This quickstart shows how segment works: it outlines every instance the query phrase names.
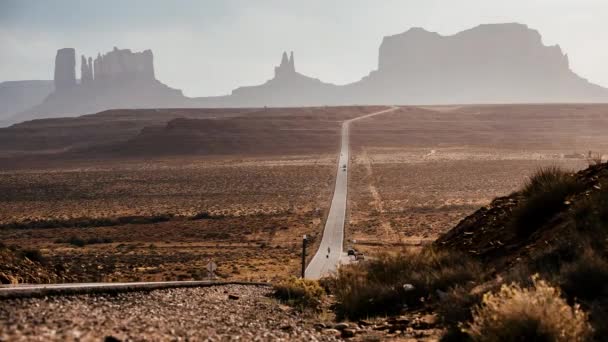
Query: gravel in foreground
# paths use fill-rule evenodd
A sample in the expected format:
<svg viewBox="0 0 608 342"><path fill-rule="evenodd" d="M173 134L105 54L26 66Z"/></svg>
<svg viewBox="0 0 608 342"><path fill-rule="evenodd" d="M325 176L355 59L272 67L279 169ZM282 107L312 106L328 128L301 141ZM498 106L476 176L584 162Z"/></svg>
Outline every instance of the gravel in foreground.
<svg viewBox="0 0 608 342"><path fill-rule="evenodd" d="M312 320L308 320L293 310L281 305L266 296L272 290L268 287L240 285L213 286L213 287L158 290L150 292L123 293L112 295L86 295L62 297L16 299L0 301L0 341L46 341L50 340L73 341L102 341L109 336L125 341L280 341L335 341L336 337L314 329Z"/></svg>

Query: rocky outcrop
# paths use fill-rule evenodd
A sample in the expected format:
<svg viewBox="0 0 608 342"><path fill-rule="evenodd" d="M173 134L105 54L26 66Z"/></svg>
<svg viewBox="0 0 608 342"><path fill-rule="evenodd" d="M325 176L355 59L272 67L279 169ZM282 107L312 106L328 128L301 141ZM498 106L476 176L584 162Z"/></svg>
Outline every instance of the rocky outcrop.
<svg viewBox="0 0 608 342"><path fill-rule="evenodd" d="M345 100L363 99L367 103L392 103L425 104L460 103L598 102L608 101L608 91L581 78L570 69L568 59L559 46L544 46L539 32L524 25L512 23L483 25L449 36L443 36L417 27L400 34L383 38L379 53L378 69L360 81L348 86L348 96Z"/></svg>
<svg viewBox="0 0 608 342"><path fill-rule="evenodd" d="M559 46L547 46L543 44L540 33L524 25L511 23L483 25L449 36L445 36L419 28L413 28L403 33L383 38L379 51L378 68L357 82L342 86L325 83L297 72L293 54L282 53L280 64L274 68L274 77L260 85L240 87L228 95L215 97L185 98L179 90L169 88L155 79L152 51L137 52L117 48L105 54L98 54L96 58L83 58L81 64L81 85L77 87L74 72L75 49L62 49L57 52L55 74L56 92L41 105L11 120L17 122L35 118L79 115L115 108L194 107L236 107L291 106L420 104L523 103L608 103L608 90L583 79L570 69L568 57Z"/></svg>
<svg viewBox="0 0 608 342"><path fill-rule="evenodd" d="M75 64L75 49L71 48L65 48L57 51L55 62L54 80L55 84L55 88L57 91L61 91L65 89L70 89L76 85Z"/></svg>
<svg viewBox="0 0 608 342"><path fill-rule="evenodd" d="M114 46L114 50L103 55L99 54L93 63L94 68L93 72L95 81L106 80L129 80L134 79L155 80L153 61L153 55L151 50L146 50L142 52L134 53L128 49L119 49Z"/></svg>
<svg viewBox="0 0 608 342"><path fill-rule="evenodd" d="M85 55L81 56L81 84L88 84L93 81L93 75L92 60L89 56L88 61Z"/></svg>
<svg viewBox="0 0 608 342"><path fill-rule="evenodd" d="M317 79L306 76L297 72L295 66L294 55L292 51L289 57L286 52L283 52L280 65L274 68L274 78L260 85L241 87L234 90L231 95L222 97L210 98L203 98L195 99L194 104L203 107L238 107L283 106L297 106L324 105L335 104L337 86L323 82Z"/></svg>
<svg viewBox="0 0 608 342"><path fill-rule="evenodd" d="M74 116L94 113L109 109L126 108L152 108L187 107L190 101L183 96L180 90L170 88L154 78L153 53L149 50L135 53L128 49L115 49L103 55L99 54L95 60L81 56L81 83L77 84L75 76L75 50L70 48L58 50L56 61L55 76L56 91L51 94L39 105L27 111L12 117L8 123L14 123L32 119L60 116Z"/></svg>
<svg viewBox="0 0 608 342"><path fill-rule="evenodd" d="M293 51L292 51L289 58L287 57L287 53L283 51L282 59L280 65L275 68L274 72L275 78L288 78L296 74L295 67Z"/></svg>
<svg viewBox="0 0 608 342"><path fill-rule="evenodd" d="M547 103L608 102L608 89L592 84L574 73L570 68L568 58L559 46L547 46L543 44L540 33L524 25L511 23L483 25L449 36L445 36L419 28L413 28L403 33L383 38L379 51L378 68L359 81L343 86L333 86L297 73L292 53L290 59L284 52L280 65L275 68L275 78L259 86L237 88L230 96L198 100L202 105L225 106L279 106L283 105L296 106L366 104L386 105L391 104L458 104L481 103Z"/></svg>

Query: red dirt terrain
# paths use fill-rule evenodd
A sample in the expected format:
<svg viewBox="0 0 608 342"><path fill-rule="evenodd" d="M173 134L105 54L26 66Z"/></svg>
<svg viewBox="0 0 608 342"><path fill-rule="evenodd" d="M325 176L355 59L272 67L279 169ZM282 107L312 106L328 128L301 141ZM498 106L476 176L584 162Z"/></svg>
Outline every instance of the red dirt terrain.
<svg viewBox="0 0 608 342"><path fill-rule="evenodd" d="M357 247L373 253L378 250L377 245L407 245L431 242L481 206L489 204L493 198L507 195L520 187L534 171L541 167L556 165L575 171L587 167L586 154L591 151L608 153L608 142L603 131L608 125L608 105L488 105L475 106L404 107L400 110L353 123L351 141L354 150L350 178L348 235Z"/></svg>

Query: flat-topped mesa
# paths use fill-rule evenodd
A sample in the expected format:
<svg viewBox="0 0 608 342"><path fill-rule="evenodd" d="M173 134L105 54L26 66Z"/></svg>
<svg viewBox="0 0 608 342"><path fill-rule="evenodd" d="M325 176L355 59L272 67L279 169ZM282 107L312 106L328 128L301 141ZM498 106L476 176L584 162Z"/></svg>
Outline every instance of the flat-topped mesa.
<svg viewBox="0 0 608 342"><path fill-rule="evenodd" d="M153 63L153 55L151 50L146 50L142 52L133 53L130 49L119 49L114 46L114 50L103 55L99 54L93 62L93 77L94 81L107 80L154 80L155 78Z"/></svg>
<svg viewBox="0 0 608 342"><path fill-rule="evenodd" d="M75 70L76 60L75 62L76 56L75 49L71 48L64 48L58 50L56 56L55 63L54 76L55 90L60 91L74 87L76 84L76 77Z"/></svg>
<svg viewBox="0 0 608 342"><path fill-rule="evenodd" d="M281 78L288 77L295 74L296 73L295 68L294 56L293 51L292 51L289 58L287 57L287 53L283 52L281 63L278 67L275 67L275 78Z"/></svg>

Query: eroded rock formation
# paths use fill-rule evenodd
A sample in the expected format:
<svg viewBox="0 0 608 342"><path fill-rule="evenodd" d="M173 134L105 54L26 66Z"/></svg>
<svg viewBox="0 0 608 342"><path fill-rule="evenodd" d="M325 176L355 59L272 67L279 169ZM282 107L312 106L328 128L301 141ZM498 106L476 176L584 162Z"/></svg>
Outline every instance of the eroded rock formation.
<svg viewBox="0 0 608 342"><path fill-rule="evenodd" d="M93 63L94 69L94 80L113 80L136 79L153 80L155 79L153 63L153 55L151 50L146 50L142 52L133 53L130 49L119 49L114 46L114 50L103 55L99 54Z"/></svg>
<svg viewBox="0 0 608 342"><path fill-rule="evenodd" d="M287 53L283 51L281 62L279 66L275 67L274 73L276 78L283 78L292 76L296 73L295 69L294 56L292 51L289 58L287 57Z"/></svg>
<svg viewBox="0 0 608 342"><path fill-rule="evenodd" d="M81 56L81 81L79 85L76 81L75 72L75 48L59 49L56 59L55 76L56 91L52 93L39 105L8 119L7 123L17 122L37 118L80 115L93 113L108 109L123 108L151 108L184 107L188 106L188 100L179 90L168 87L154 78L153 55L151 49L135 53L128 49L115 49L103 55L99 54L95 60Z"/></svg>
<svg viewBox="0 0 608 342"><path fill-rule="evenodd" d="M91 58L87 59L84 55L82 56L81 57L81 84L88 84L93 81L93 71L91 63Z"/></svg>
<svg viewBox="0 0 608 342"><path fill-rule="evenodd" d="M57 51L55 62L54 78L55 88L58 91L60 91L74 87L76 84L75 63L76 56L75 49L71 48L65 48Z"/></svg>

